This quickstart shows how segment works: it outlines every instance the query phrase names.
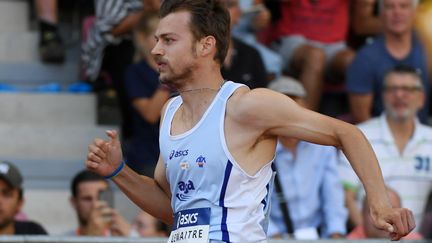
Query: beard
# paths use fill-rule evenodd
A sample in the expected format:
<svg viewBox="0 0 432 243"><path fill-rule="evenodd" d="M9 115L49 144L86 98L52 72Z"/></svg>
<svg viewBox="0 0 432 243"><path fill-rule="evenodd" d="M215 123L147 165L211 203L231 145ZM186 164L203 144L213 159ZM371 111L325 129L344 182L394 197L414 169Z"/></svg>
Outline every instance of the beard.
<svg viewBox="0 0 432 243"><path fill-rule="evenodd" d="M411 108L403 110L404 111L398 111L389 106L387 106L386 109L386 113L391 119L399 122L403 122L411 119L416 116L417 110Z"/></svg>
<svg viewBox="0 0 432 243"><path fill-rule="evenodd" d="M193 74L193 73L196 68L197 64L195 63L198 56L195 46L191 47L191 57L181 61L181 66L177 66L177 71L169 63L169 62L162 57L156 56L155 59L158 62L162 62L166 64L166 69L164 74L159 71L159 79L161 83L177 89L182 86L184 82L183 80L189 79Z"/></svg>
<svg viewBox="0 0 432 243"><path fill-rule="evenodd" d="M174 72L170 67L170 73L168 73L164 75L160 75L160 82L163 84L170 86L178 87L182 85L182 80L189 79L187 78L191 77L194 69L192 66L188 66L188 67L183 68L180 70L176 72Z"/></svg>

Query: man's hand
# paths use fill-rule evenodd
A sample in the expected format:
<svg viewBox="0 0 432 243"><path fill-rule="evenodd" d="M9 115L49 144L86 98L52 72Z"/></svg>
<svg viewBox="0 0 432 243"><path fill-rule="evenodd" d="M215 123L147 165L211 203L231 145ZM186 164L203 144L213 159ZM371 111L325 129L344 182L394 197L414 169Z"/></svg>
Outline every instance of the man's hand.
<svg viewBox="0 0 432 243"><path fill-rule="evenodd" d="M125 218L123 218L114 208L112 217L111 234L113 236L129 236L130 234L131 229L131 225L127 222Z"/></svg>
<svg viewBox="0 0 432 243"><path fill-rule="evenodd" d="M118 136L117 132L113 130L105 131L110 138L109 142L100 138L96 138L93 143L89 145L88 149L89 149L86 162L86 167L90 170L103 176L109 175L113 172L118 168L122 161L122 154L121 145Z"/></svg>
<svg viewBox="0 0 432 243"><path fill-rule="evenodd" d="M399 240L406 235L412 231L415 227L415 223L413 213L409 209L403 208L382 208L374 212L371 207L371 214L375 227L380 228L378 229L384 230L390 233L390 238L394 241Z"/></svg>
<svg viewBox="0 0 432 243"><path fill-rule="evenodd" d="M85 230L85 235L96 236L106 236L110 227L112 223L112 221L113 209L109 208L105 201L96 201L93 205L89 215L88 223Z"/></svg>

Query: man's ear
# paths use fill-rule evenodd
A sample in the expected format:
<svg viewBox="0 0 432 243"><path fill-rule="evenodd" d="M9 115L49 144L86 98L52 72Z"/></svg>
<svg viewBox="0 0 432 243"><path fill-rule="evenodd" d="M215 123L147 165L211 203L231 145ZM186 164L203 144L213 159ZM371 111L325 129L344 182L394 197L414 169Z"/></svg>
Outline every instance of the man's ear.
<svg viewBox="0 0 432 243"><path fill-rule="evenodd" d="M212 57L213 57L216 51L216 39L212 36L207 36L203 38L202 38L199 43L199 53L201 56L205 56L212 55Z"/></svg>

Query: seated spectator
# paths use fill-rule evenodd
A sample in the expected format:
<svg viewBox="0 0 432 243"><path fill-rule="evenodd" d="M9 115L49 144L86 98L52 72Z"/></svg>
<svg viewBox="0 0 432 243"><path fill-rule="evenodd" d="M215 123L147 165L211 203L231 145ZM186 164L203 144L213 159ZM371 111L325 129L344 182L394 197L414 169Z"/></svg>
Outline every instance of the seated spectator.
<svg viewBox="0 0 432 243"><path fill-rule="evenodd" d="M429 80L425 51L413 31L413 24L416 7L418 1L414 0L382 0L380 13L383 29L383 34L376 38L361 49L357 54L354 60L347 71L347 89L349 93L350 109L355 121L362 122L374 116L381 114L384 108L381 93L383 89L384 77L386 72L396 65L401 64L409 65L420 71L426 97L426 102L419 115L421 121L426 123L429 107L430 79Z"/></svg>
<svg viewBox="0 0 432 243"><path fill-rule="evenodd" d="M281 16L277 22L275 27L278 40L274 46L277 51L282 55L284 64L283 68L291 75L299 79L304 86L308 95L306 102L307 107L313 110L318 110L320 103L324 79L337 83L342 83L344 79L346 68L350 63L355 53L347 47L345 40L347 36L349 20L348 18L349 10L349 1L345 0L312 1L308 0L291 0L289 1L282 1L280 6Z"/></svg>
<svg viewBox="0 0 432 243"><path fill-rule="evenodd" d="M160 84L157 69L157 65L151 53L152 48L154 47L156 42L154 36L159 20L157 12L152 12L145 15L141 18L135 29L134 34L135 45L140 57L139 62L128 67L125 74L124 84L131 112L131 131L130 138L125 141L125 152L128 164L132 169L138 173L152 177L159 155L159 123L161 111L163 106L170 96L170 91L164 86Z"/></svg>
<svg viewBox="0 0 432 243"><path fill-rule="evenodd" d="M154 217L144 211L140 211L136 218L134 220L132 224L132 229L136 231L140 237L168 237L168 226Z"/></svg>
<svg viewBox="0 0 432 243"><path fill-rule="evenodd" d="M415 28L421 42L425 48L427 52L427 57L432 57L432 33L430 30L430 24L432 20L431 18L432 14L432 2L423 0L419 5L416 12L415 24ZM429 76L430 78L432 75L432 61L428 60L428 64ZM431 109L429 114L430 116L432 113Z"/></svg>
<svg viewBox="0 0 432 243"><path fill-rule="evenodd" d="M101 176L87 170L83 170L74 176L71 185L71 191L72 195L70 201L76 212L78 223L77 229L67 233L65 235L76 236L127 236L131 233L130 226L124 218L113 208L109 207L108 202L101 200L99 196L102 191L110 190L109 183Z"/></svg>
<svg viewBox="0 0 432 243"><path fill-rule="evenodd" d="M269 26L271 18L271 14L264 4L264 0L240 0L239 3L240 9L242 13L237 24L234 25L232 29L232 33L234 37L255 48L259 53L262 59L269 77L268 80L272 80L280 76L282 72L282 59L280 55L258 41L257 34L262 30Z"/></svg>
<svg viewBox="0 0 432 243"><path fill-rule="evenodd" d="M386 184L398 192L401 198L403 206L409 208L413 212L416 224L419 225L423 216L428 195L432 189L432 175L429 164L432 157L432 128L421 124L416 117L417 112L421 109L425 101L425 92L421 77L414 68L405 66L396 66L384 76L384 80L382 96L385 109L381 116L360 124L359 127L370 142L376 154ZM356 226L362 224L361 214L356 204L356 195L360 190L360 182L346 159L343 155L341 158L344 162L340 164L340 174L346 187L346 202L350 212L350 220ZM418 231L420 227L416 227L413 231Z"/></svg>
<svg viewBox="0 0 432 243"><path fill-rule="evenodd" d="M134 27L145 12L159 9L159 0L95 0L95 17L93 22L87 31L83 36L87 37L84 41L82 48L81 59L82 59L84 79L88 81L94 82L94 90L99 91L109 89L114 89L114 96L117 100L121 117L122 132L121 133L124 138L128 138L131 134L130 126L131 120L130 109L124 85L124 77L126 68L132 64L135 50L131 38L131 34Z"/></svg>
<svg viewBox="0 0 432 243"><path fill-rule="evenodd" d="M374 239L381 238L389 238L389 233L383 230L376 228L373 223L370 210L367 201L367 197L365 197L363 201L362 212L363 224L358 226L351 232L347 236L348 239L359 239L376 238ZM392 206L395 207L401 207L401 200L397 192L390 188L387 188L387 195ZM423 238L419 233L412 232L406 236L401 239L403 240L418 240Z"/></svg>
<svg viewBox="0 0 432 243"><path fill-rule="evenodd" d="M294 233L294 238L299 239L338 238L344 237L346 230L345 226L347 218L347 212L344 206L344 196L337 169L337 150L333 147L318 145L290 138L280 137L276 150L274 164L277 174L275 180L275 192L272 196L268 235L273 238L285 236L289 233ZM299 82L283 77L271 83L269 88L287 95L299 104L303 106L306 92ZM289 232L290 224L293 232Z"/></svg>
<svg viewBox="0 0 432 243"><path fill-rule="evenodd" d="M246 85L252 89L260 87L267 87L268 82L268 78L265 67L260 55L257 50L245 43L235 37L232 37L228 52L222 67L222 74L225 79L230 80L235 80L235 81ZM241 14L240 9L238 4L238 0L223 0L229 11L231 19L231 27L237 23Z"/></svg>
<svg viewBox="0 0 432 243"><path fill-rule="evenodd" d="M62 64L65 60L65 48L61 37L59 33L58 20L58 10L57 6L58 2L57 0L35 0L36 11L39 22L39 50L42 61L47 63Z"/></svg>
<svg viewBox="0 0 432 243"><path fill-rule="evenodd" d="M23 179L21 174L17 167L10 162L2 161L0 164L0 229L0 235L47 235L47 231L38 223L31 221L26 221L16 220L15 218L22 208L24 204L23 187L22 188Z"/></svg>
<svg viewBox="0 0 432 243"><path fill-rule="evenodd" d="M378 0L353 0L351 8L351 14L350 16L351 20L350 31L348 39L348 43L353 49L357 50L363 46L370 38L382 32L382 23L379 17L378 8Z"/></svg>

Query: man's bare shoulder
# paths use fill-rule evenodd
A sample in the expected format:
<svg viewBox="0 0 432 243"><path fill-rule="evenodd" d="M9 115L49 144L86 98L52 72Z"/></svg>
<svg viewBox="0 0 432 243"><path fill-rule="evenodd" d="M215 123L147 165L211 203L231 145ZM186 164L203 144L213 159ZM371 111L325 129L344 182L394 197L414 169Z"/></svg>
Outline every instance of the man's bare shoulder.
<svg viewBox="0 0 432 243"><path fill-rule="evenodd" d="M258 88L251 90L246 87L237 89L234 93L230 98L227 105L227 116L237 121L248 122L256 121L256 119L265 115L272 112L278 105L283 104L285 105L285 108L294 107L295 102L286 96L266 88Z"/></svg>

